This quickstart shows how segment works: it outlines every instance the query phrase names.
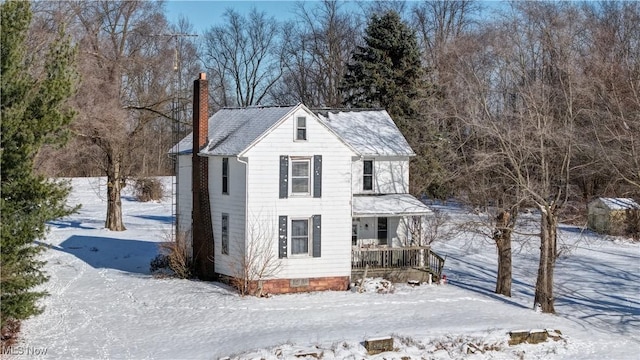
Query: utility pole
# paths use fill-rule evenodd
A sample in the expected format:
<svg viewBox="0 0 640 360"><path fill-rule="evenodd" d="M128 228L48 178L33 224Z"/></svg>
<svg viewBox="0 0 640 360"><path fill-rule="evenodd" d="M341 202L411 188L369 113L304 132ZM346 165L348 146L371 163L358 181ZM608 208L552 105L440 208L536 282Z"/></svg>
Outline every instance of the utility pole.
<svg viewBox="0 0 640 360"><path fill-rule="evenodd" d="M182 79L180 49L180 40L185 37L197 37L197 34L179 33L166 33L162 34L155 34L151 36L166 37L174 41L174 76L172 84L172 143L177 145L183 135L184 125L182 121L182 113L180 103L182 88ZM177 201L176 197L178 186L178 163L177 161L178 155L173 155L173 167L174 171L172 185L172 216L173 220L172 233L173 240L177 242L178 230ZM178 147L177 152L181 151Z"/></svg>
<svg viewBox="0 0 640 360"><path fill-rule="evenodd" d="M197 37L197 34L179 33L167 33L163 34L156 34L151 36L167 37L175 42L174 53L174 74L175 74L172 91L173 98L172 111L172 117L174 122L178 127L181 131L182 124L181 114L178 109L179 105L180 95L178 92L181 92L182 88L182 78L181 67L180 46L179 40L184 37ZM180 132L178 131L178 137Z"/></svg>

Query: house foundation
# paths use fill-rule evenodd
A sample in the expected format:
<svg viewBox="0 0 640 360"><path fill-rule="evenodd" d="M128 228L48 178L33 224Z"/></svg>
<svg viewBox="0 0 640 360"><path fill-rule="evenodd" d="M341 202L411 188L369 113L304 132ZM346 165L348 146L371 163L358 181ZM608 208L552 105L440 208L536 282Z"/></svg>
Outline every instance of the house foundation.
<svg viewBox="0 0 640 360"><path fill-rule="evenodd" d="M346 291L349 287L350 281L350 277L346 276L341 277L328 277L306 278L284 279L274 279L261 281L262 285L263 293L276 294L296 293L300 292L319 291L333 290L336 291Z"/></svg>
<svg viewBox="0 0 640 360"><path fill-rule="evenodd" d="M262 287L262 294L284 294L317 291L345 291L349 289L350 283L350 277L346 276L339 276L337 277L298 278L290 279L273 279L257 281L252 281L250 287L249 293L255 293L260 284ZM235 278L222 275L219 280L232 286L237 283Z"/></svg>

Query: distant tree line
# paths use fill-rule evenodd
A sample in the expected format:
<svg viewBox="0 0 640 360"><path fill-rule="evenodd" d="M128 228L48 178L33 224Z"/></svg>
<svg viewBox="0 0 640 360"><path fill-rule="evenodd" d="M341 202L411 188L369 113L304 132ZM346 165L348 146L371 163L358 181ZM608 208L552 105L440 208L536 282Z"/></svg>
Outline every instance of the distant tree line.
<svg viewBox="0 0 640 360"><path fill-rule="evenodd" d="M132 176L170 174L174 170L166 150L189 131L191 80L198 71L207 71L210 80L211 107L304 103L311 107L384 107L394 116L419 156L412 161L411 192L441 198L463 195L476 202L493 193L473 191L481 184L502 194L496 175L499 170L494 163L477 161L479 156L496 150L493 142L476 128L489 119L549 119L563 117L571 136L556 131L557 122L547 122L536 131L554 133L572 145L564 181L569 186L571 198L589 199L600 194L636 196L640 190L640 162L638 154L638 99L637 30L638 5L632 2L564 3L547 2L505 3L490 17L482 2L465 0L441 2L378 2L355 6L336 1L298 4L289 20L279 21L256 9L245 15L228 8L224 13L225 22L213 25L197 38L177 35L195 33L187 18L174 25L168 22L161 3L117 1L35 3L33 36L46 37L51 27L61 23L78 46L79 69L82 81L74 102L79 115L73 126L74 138L65 150L46 149L36 163L43 174L58 176L108 175L115 203L121 181ZM375 28L392 31L384 21L391 21L403 27L404 39L385 39L411 55L400 63L378 57L385 50L370 42ZM466 176L471 171L479 171L483 165L483 176ZM494 132L507 135L493 120Z"/></svg>

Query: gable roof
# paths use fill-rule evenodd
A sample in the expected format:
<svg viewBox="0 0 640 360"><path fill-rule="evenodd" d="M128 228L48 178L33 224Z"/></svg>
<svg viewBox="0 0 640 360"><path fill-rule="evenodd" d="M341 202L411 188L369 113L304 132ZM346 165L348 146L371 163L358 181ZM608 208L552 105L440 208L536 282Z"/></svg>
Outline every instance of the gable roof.
<svg viewBox="0 0 640 360"><path fill-rule="evenodd" d="M330 109L326 110L314 110L320 119L332 129L358 152L361 156L416 156L406 140L394 122L385 110L377 109L353 109L333 110Z"/></svg>
<svg viewBox="0 0 640 360"><path fill-rule="evenodd" d="M223 108L218 111L208 119L208 132L209 144L200 152L209 155L238 155L272 126L296 108L298 105L292 106L256 106L241 108ZM171 149L170 153L177 154L188 154L192 152L193 145L192 132Z"/></svg>
<svg viewBox="0 0 640 360"><path fill-rule="evenodd" d="M240 108L222 108L208 119L208 134L209 142L199 153L205 155L232 156L239 155L266 134L273 127L297 109L302 107L317 116L321 123L357 154L363 156L414 156L415 154L389 115L385 110L375 109L352 110L352 109L309 110L301 104L290 106L256 106ZM192 153L193 145L193 133L183 139L171 149L169 153L182 155Z"/></svg>
<svg viewBox="0 0 640 360"><path fill-rule="evenodd" d="M621 210L636 209L640 209L640 205L630 198L605 198L601 197L596 200L601 202L605 206L611 210Z"/></svg>

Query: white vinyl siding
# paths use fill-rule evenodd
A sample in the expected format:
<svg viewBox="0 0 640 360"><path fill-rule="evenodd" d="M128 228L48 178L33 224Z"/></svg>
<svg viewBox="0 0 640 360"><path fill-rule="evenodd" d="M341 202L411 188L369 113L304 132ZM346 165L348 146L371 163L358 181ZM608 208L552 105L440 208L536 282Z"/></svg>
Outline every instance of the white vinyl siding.
<svg viewBox="0 0 640 360"><path fill-rule="evenodd" d="M190 257L192 254L191 237L192 221L191 217L192 213L192 193L191 189L192 185L192 157L190 153L186 155L177 155L177 176L176 181L177 185L176 202L176 216L178 236L186 236L187 240L187 248Z"/></svg>
<svg viewBox="0 0 640 360"><path fill-rule="evenodd" d="M246 165L234 157L211 156L209 160L209 190L213 231L214 230L215 272L230 276L237 276L236 264L241 257L241 253L245 245L246 199ZM233 184L229 184L229 194L223 194L223 179L222 175L224 157L228 159L228 178L233 180ZM224 237L222 232L223 226L223 214L228 216L228 235ZM225 250L229 252L223 256L223 237L228 239L228 245Z"/></svg>
<svg viewBox="0 0 640 360"><path fill-rule="evenodd" d="M354 156L352 164L353 179L352 188L353 194L383 194L408 193L409 187L409 157L377 157L373 159L362 159ZM365 161L373 160L372 166L373 170L372 183L373 190L366 190L364 181L367 175L365 172Z"/></svg>
<svg viewBox="0 0 640 360"><path fill-rule="evenodd" d="M308 219L310 223L314 215L321 215L323 224L322 235L321 256L293 256L281 259L280 271L272 277L277 278L293 278L339 276L351 276L351 243L348 238L351 231L351 158L356 155L334 134L302 108L288 116L284 122L272 130L245 154L248 159L248 214L261 219L261 223L273 230L263 239L273 245L272 253L275 257L279 257L279 227L278 223L280 216L288 216L287 233L291 233L291 219ZM281 156L288 156L290 168L292 159L301 158L313 159L317 155L322 155L322 193L321 197L291 195L286 198L279 198ZM307 133L314 135L308 137L306 141L297 141L290 135L295 126L296 117L305 116ZM313 190L313 180L311 178L309 191ZM291 256L291 242L286 252ZM313 251L309 247L309 255ZM309 236L313 235L310 228ZM291 168L287 171L291 175Z"/></svg>
<svg viewBox="0 0 640 360"><path fill-rule="evenodd" d="M178 232L187 232L191 230L191 220L192 198L191 184L192 172L191 154L187 155L178 155L177 160L177 177L176 181L177 185L177 199L176 197L177 205L177 214Z"/></svg>

